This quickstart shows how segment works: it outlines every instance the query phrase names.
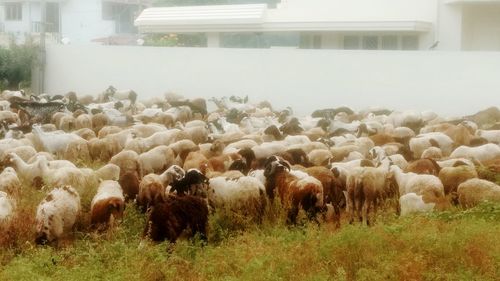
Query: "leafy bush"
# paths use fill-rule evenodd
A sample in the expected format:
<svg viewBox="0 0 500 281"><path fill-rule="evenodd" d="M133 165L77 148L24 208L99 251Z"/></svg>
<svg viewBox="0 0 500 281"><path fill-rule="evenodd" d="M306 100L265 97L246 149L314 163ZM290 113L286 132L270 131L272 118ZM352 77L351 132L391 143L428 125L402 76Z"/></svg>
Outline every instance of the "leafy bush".
<svg viewBox="0 0 500 281"><path fill-rule="evenodd" d="M4 48L0 47L0 90L9 89L18 89L30 86L32 69L37 57L37 47L30 43L23 45L17 45L13 44L8 48Z"/></svg>

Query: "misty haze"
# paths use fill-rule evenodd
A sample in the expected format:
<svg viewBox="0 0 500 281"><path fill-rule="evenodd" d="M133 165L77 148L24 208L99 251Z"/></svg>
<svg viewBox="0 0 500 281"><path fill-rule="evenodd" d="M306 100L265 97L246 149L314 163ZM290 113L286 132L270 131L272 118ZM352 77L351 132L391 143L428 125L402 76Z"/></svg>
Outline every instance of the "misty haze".
<svg viewBox="0 0 500 281"><path fill-rule="evenodd" d="M0 0L0 280L498 280L500 275L500 49L500 1L491 0Z"/></svg>

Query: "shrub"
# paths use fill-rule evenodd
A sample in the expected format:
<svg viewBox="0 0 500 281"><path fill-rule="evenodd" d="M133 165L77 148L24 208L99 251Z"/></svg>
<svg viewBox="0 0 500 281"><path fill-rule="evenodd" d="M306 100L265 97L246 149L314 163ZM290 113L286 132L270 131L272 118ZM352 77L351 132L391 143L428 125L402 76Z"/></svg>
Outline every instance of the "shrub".
<svg viewBox="0 0 500 281"><path fill-rule="evenodd" d="M31 74L33 65L36 63L37 47L30 43L23 45L17 45L13 44L8 48L4 48L0 47L0 90L9 89L17 89L29 87L31 82Z"/></svg>

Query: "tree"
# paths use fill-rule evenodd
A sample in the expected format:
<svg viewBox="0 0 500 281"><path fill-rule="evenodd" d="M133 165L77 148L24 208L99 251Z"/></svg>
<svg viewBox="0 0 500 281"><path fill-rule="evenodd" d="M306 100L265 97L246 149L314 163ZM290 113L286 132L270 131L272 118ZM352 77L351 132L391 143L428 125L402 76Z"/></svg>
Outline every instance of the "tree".
<svg viewBox="0 0 500 281"><path fill-rule="evenodd" d="M154 3L155 6L183 6L206 5L214 5L237 4L245 4L266 3L272 7L281 0L156 0Z"/></svg>

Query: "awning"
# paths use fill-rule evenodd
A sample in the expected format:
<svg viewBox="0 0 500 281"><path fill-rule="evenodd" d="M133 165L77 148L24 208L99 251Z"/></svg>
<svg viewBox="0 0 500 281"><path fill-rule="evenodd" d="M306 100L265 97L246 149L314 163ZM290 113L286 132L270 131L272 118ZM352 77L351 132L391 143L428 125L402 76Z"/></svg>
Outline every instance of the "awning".
<svg viewBox="0 0 500 281"><path fill-rule="evenodd" d="M447 4L500 4L500 0L447 0L446 3Z"/></svg>
<svg viewBox="0 0 500 281"><path fill-rule="evenodd" d="M412 32L423 32L431 30L433 23L417 20L373 21L338 21L334 20L324 21L281 21L272 18L267 9L267 4L251 4L247 5L223 5L201 6L149 8L144 10L134 22L141 33L184 33L207 32L269 32L292 31L389 31Z"/></svg>
<svg viewBox="0 0 500 281"><path fill-rule="evenodd" d="M227 26L245 26L248 28L257 28L263 23L265 14L267 8L267 4L250 4L248 5L225 5L203 6L172 7L150 8L144 10L135 21L135 25L143 32L169 32L182 30L190 32L196 32L202 29L211 29L218 30L222 27Z"/></svg>

